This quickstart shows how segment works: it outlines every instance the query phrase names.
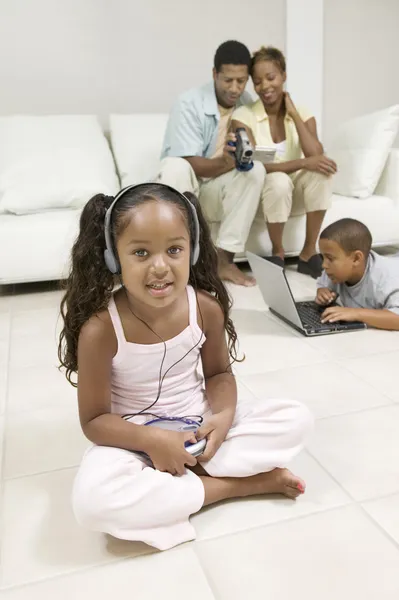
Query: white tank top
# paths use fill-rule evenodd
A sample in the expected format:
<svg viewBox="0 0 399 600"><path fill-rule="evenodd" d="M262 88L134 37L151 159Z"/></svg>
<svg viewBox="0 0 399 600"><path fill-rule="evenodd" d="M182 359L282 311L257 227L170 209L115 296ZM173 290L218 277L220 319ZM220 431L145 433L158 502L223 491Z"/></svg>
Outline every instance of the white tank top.
<svg viewBox="0 0 399 600"><path fill-rule="evenodd" d="M150 409L151 413L162 416L185 416L196 414L201 414L205 409L205 397L203 376L199 373L200 349L206 339L197 322L197 301L195 291L191 286L186 286L189 308L189 325L179 334L166 342L166 354L162 369L162 376L175 362L180 361L172 367L163 380L160 397L157 403ZM144 410L155 401L158 393L160 368L165 348L163 343L145 344L127 343L120 318L113 296L109 304L108 309L117 338L118 348L112 363L111 391L112 395L112 412L119 414L134 414Z"/></svg>

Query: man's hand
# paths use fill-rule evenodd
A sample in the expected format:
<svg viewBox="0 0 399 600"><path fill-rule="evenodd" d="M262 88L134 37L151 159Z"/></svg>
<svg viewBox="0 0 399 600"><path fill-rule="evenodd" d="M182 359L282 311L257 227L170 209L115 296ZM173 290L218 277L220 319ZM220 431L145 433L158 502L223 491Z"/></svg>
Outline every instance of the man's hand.
<svg viewBox="0 0 399 600"><path fill-rule="evenodd" d="M318 155L314 156L310 156L304 159L304 169L312 171L318 172L327 176L331 176L337 172L337 166L335 162L324 155Z"/></svg>
<svg viewBox="0 0 399 600"><path fill-rule="evenodd" d="M223 411L211 416L201 427L196 433L196 437L198 441L205 438L207 439L207 444L204 453L198 457L198 462L205 462L211 459L216 453L224 441L232 424L234 416L230 411Z"/></svg>
<svg viewBox="0 0 399 600"><path fill-rule="evenodd" d="M237 140L236 135L231 132L227 134L223 151L223 157L225 161L226 165L231 166L231 169L235 168L236 166L234 154L236 147L235 145ZM228 142L233 142L234 145L229 145Z"/></svg>
<svg viewBox="0 0 399 600"><path fill-rule="evenodd" d="M330 304L336 300L337 296L337 294L333 291L328 288L318 288L317 293L315 300L316 303L322 306L326 306Z"/></svg>
<svg viewBox="0 0 399 600"><path fill-rule="evenodd" d="M338 306L326 308L321 317L321 323L332 323L340 321L361 321L361 318L359 318L359 312L357 309Z"/></svg>

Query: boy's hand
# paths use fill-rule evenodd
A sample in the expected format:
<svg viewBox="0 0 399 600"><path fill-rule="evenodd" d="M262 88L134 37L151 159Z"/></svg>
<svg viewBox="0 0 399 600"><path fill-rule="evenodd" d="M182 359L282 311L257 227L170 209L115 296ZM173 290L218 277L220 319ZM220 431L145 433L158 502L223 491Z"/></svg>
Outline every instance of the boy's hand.
<svg viewBox="0 0 399 600"><path fill-rule="evenodd" d="M320 305L322 306L326 306L330 304L336 300L337 296L337 294L329 289L330 288L318 288L316 297L315 302Z"/></svg>
<svg viewBox="0 0 399 600"><path fill-rule="evenodd" d="M154 427L152 433L154 436L152 446L147 452L153 464L155 469L163 472L167 472L173 475L184 475L186 470L186 465L194 467L197 463L197 459L187 452L185 448L184 442L197 443L194 432L177 432Z"/></svg>
<svg viewBox="0 0 399 600"><path fill-rule="evenodd" d="M210 460L216 453L224 441L231 426L234 416L230 411L223 411L211 416L200 428L196 433L196 437L198 441L205 438L208 440L203 454L198 457L198 462L205 462Z"/></svg>
<svg viewBox="0 0 399 600"><path fill-rule="evenodd" d="M350 308L338 306L326 308L321 317L321 323L333 323L339 321L361 321L358 310L354 308Z"/></svg>

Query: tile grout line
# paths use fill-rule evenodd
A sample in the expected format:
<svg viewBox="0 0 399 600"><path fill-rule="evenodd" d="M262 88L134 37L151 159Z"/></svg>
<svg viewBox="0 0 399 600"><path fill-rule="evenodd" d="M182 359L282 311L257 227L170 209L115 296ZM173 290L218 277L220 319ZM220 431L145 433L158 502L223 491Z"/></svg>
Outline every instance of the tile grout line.
<svg viewBox="0 0 399 600"><path fill-rule="evenodd" d="M4 534L4 523L5 485L4 472L5 474L6 440L6 427L7 411L8 397L9 381L10 359L11 329L11 303L9 306L9 325L7 345L6 364L6 382L5 399L4 414L2 420L2 431L1 452L0 477L0 540L4 539L3 532ZM2 566L3 562L2 558L3 547L0 542L0 581L1 583L2 571ZM13 295L14 293L14 286L13 288Z"/></svg>
<svg viewBox="0 0 399 600"><path fill-rule="evenodd" d="M314 455L309 449L310 448L306 448L306 450L313 459L319 466L336 484L351 500L353 503L357 504L358 501L353 497L351 493L344 488L344 487L337 479Z"/></svg>
<svg viewBox="0 0 399 600"><path fill-rule="evenodd" d="M3 477L3 483L6 483L14 481L18 481L25 478L37 477L48 474L76 469L78 468L80 463L79 464L55 468L45 470L11 477L6 477L8 478Z"/></svg>
<svg viewBox="0 0 399 600"><path fill-rule="evenodd" d="M77 575L105 567L109 565L114 565L126 561L130 559L133 560L137 558L154 554L154 552L150 552L134 556L115 557L106 562L102 562L97 564L89 565L77 569L42 577L38 579L34 580L25 581L21 583L17 583L4 586L0 585L0 598L2 592L9 591L41 585L49 581L51 582L64 577L69 577L76 574Z"/></svg>
<svg viewBox="0 0 399 600"><path fill-rule="evenodd" d="M318 516L319 515L324 515L336 511L344 510L357 505L357 501L350 501L343 504L316 511L277 521L266 523L259 526L255 525L248 528L223 534L216 537L197 540L193 540L194 549L198 545L212 542L229 537L235 537L239 535L261 529L268 529L272 527L278 527L281 525Z"/></svg>
<svg viewBox="0 0 399 600"><path fill-rule="evenodd" d="M394 537L390 535L386 529L376 520L370 515L361 503L358 503L359 508L367 519L370 522L380 530L380 531L389 542L394 545L394 546L399 552L399 541L397 541Z"/></svg>
<svg viewBox="0 0 399 600"><path fill-rule="evenodd" d="M336 484L350 499L354 504L362 508L362 505L369 502L373 502L385 499L399 494L399 490L387 493L380 496L375 496L361 500L356 500L353 496L337 479L320 461L307 447L305 450L318 465Z"/></svg>
<svg viewBox="0 0 399 600"><path fill-rule="evenodd" d="M397 408L398 403L391 400L387 398L387 404L356 409L350 411L345 413L341 413L323 416L324 417L318 417L315 419L316 423L319 421L323 421L328 419L332 419L349 416L359 414L366 412L381 410L388 408L392 408L396 406Z"/></svg>
<svg viewBox="0 0 399 600"><path fill-rule="evenodd" d="M390 400L392 403L396 403L399 401L393 399L386 393L377 388L376 384L371 383L360 377L349 368L346 364L339 362L339 359L334 359L334 363L343 368L353 376L360 379L364 383L366 383L374 390ZM398 354L399 350L393 350L391 351L378 353L379 356L383 355L384 356L391 354ZM368 355L364 355L366 356L352 357L352 359L356 360L360 358L367 358Z"/></svg>

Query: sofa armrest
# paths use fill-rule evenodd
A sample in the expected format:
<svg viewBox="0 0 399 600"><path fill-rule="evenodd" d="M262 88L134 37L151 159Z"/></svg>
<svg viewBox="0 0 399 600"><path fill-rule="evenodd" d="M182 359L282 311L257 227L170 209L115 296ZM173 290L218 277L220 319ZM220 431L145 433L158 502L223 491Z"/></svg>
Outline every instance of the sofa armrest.
<svg viewBox="0 0 399 600"><path fill-rule="evenodd" d="M377 186L375 190L374 194L391 198L399 203L399 148L393 148L390 152L389 156Z"/></svg>

